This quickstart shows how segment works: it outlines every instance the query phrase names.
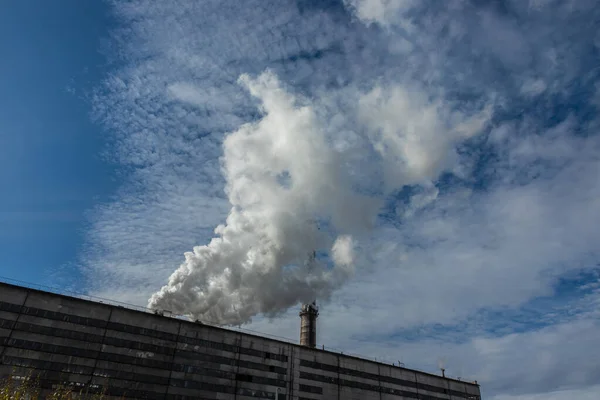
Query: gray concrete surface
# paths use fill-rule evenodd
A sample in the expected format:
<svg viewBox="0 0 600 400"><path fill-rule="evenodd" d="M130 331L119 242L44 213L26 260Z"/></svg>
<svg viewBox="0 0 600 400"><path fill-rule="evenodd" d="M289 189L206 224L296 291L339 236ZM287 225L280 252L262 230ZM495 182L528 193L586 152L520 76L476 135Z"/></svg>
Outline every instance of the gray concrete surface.
<svg viewBox="0 0 600 400"><path fill-rule="evenodd" d="M191 399L252 400L259 399L282 400L386 400L412 399L435 400L450 399L477 399L480 395L479 386L416 371L206 325L46 292L0 283L0 377L37 374L43 387L49 389L61 384L93 391L106 391L110 398Z"/></svg>

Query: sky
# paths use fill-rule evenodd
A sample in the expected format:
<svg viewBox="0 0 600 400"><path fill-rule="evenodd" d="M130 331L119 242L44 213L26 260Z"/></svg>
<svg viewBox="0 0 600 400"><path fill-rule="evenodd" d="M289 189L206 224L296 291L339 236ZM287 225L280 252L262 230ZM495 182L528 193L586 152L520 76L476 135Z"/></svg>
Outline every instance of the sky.
<svg viewBox="0 0 600 400"><path fill-rule="evenodd" d="M320 306L318 342L330 348L436 373L442 365L449 376L479 381L485 399L591 399L600 397L600 359L593 354L600 345L600 227L600 124L600 11L591 0L533 0L420 2L411 0L279 0L132 2L64 2L64 8L40 2L14 2L0 16L3 79L0 85L0 276L79 289L102 297L156 307L295 340L298 335L298 304L316 298Z"/></svg>
<svg viewBox="0 0 600 400"><path fill-rule="evenodd" d="M101 153L105 142L101 128L90 119L91 111L89 102L85 100L108 72L106 59L101 52L103 42L107 40L111 21L110 8L99 2L61 1L63 7L40 1L6 2L0 15L0 73L3 77L0 82L0 243L0 275L41 284L50 284L56 279L60 269L66 268L71 276L78 271L68 267L76 264L78 252L83 250L83 234L88 223L85 215L100 201L106 201L117 187L116 170L104 161Z"/></svg>

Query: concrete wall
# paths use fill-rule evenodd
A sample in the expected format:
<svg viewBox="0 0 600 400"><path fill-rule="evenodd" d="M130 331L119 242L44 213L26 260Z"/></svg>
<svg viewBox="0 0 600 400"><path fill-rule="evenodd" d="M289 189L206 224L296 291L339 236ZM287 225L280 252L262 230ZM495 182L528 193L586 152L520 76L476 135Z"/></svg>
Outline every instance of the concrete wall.
<svg viewBox="0 0 600 400"><path fill-rule="evenodd" d="M32 373L39 377L41 385L49 390L59 384L71 385L84 391L102 391L113 397L157 399L288 400L376 400L422 399L427 400L479 399L479 386L416 371L305 347L201 324L0 283L0 379L11 375L26 376Z"/></svg>

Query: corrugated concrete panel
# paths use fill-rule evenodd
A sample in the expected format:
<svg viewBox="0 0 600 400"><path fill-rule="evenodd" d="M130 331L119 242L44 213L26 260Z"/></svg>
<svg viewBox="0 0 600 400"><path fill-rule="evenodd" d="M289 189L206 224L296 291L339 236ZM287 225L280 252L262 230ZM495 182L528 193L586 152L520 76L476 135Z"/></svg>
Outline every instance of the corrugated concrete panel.
<svg viewBox="0 0 600 400"><path fill-rule="evenodd" d="M29 333L25 332L13 331L11 336L8 340L5 345L11 348L17 348L41 352L59 354L92 358L96 358L99 354L98 350L100 345L95 343L88 343L57 338L50 338L46 336Z"/></svg>
<svg viewBox="0 0 600 400"><path fill-rule="evenodd" d="M338 399L340 395L339 373L338 368L339 359L338 355L324 352L314 349L308 349L301 348L299 365L295 379L299 378L299 382L304 385L320 387L323 394L316 398L329 399ZM311 393L299 393L300 396L310 398L315 395Z"/></svg>
<svg viewBox="0 0 600 400"><path fill-rule="evenodd" d="M299 358L305 360L314 361L327 364L336 365L338 364L338 355L327 352L324 352L319 350L306 348L298 348L302 350Z"/></svg>
<svg viewBox="0 0 600 400"><path fill-rule="evenodd" d="M206 369L212 370L221 371L225 373L234 373L236 369L236 365L226 365L213 362L206 362L202 360L193 360L178 358L177 355L174 359L174 368L173 372L199 373Z"/></svg>
<svg viewBox="0 0 600 400"><path fill-rule="evenodd" d="M101 349L101 343L91 342L83 340L79 340L63 337L53 336L35 332L16 329L13 329L11 339L21 339L41 343L47 343L60 346L74 347L98 351ZM80 339L84 339L84 337L80 337Z"/></svg>
<svg viewBox="0 0 600 400"><path fill-rule="evenodd" d="M168 333L172 335L176 338L178 331L180 322L176 319L161 317L162 316L147 313L143 313L119 307L114 307L110 316L110 322L118 323L150 331L155 331ZM147 332L149 336L154 332Z"/></svg>
<svg viewBox="0 0 600 400"><path fill-rule="evenodd" d="M437 397L441 399L450 399L449 389L448 387L447 380L441 377L437 377L432 375L417 374L417 380L419 393Z"/></svg>
<svg viewBox="0 0 600 400"><path fill-rule="evenodd" d="M311 374L316 375L331 382L332 382L331 379L335 379L336 383L340 375L338 372L332 371L323 370L315 369L310 368L301 366L299 375L305 374L303 375Z"/></svg>
<svg viewBox="0 0 600 400"><path fill-rule="evenodd" d="M110 329L106 329L104 336L105 336L105 342L110 344L117 345L121 341L125 346L144 348L149 346L143 346L144 344L151 345L148 347L155 347L166 348L171 354L176 346L176 342L162 339L151 336L143 335L135 333L125 332ZM113 338L120 340L118 341L112 340ZM132 342L134 343L127 343Z"/></svg>
<svg viewBox="0 0 600 400"><path fill-rule="evenodd" d="M42 361L46 361L54 363L59 363L92 367L95 365L96 360L94 359L73 356L61 354L41 352L37 350L31 350L12 347L6 347L5 351L3 355L6 357L16 358L28 360Z"/></svg>
<svg viewBox="0 0 600 400"><path fill-rule="evenodd" d="M178 344L178 348L174 356L174 363L181 363L191 365L202 365L208 363L216 364L226 366L232 366L236 364L237 357L231 353L221 352L214 350L209 350L200 346L195 346L192 348L188 347L184 349L182 344Z"/></svg>
<svg viewBox="0 0 600 400"><path fill-rule="evenodd" d="M221 374L218 370L208 370L204 373L195 373L173 372L170 374L171 378L175 380L190 381L209 383L212 383L220 385L230 385L230 386L235 384L235 373L229 373L229 377L227 379L228 373Z"/></svg>
<svg viewBox="0 0 600 400"><path fill-rule="evenodd" d="M254 392L255 397L257 395L261 397L260 393L270 394L274 396L277 391L277 386L268 385L264 384L250 382L238 381L237 386L238 394L249 393Z"/></svg>
<svg viewBox="0 0 600 400"><path fill-rule="evenodd" d="M390 375L390 377L395 378L399 380L417 382L417 377L418 373L417 372L401 368L397 368L393 367L389 369ZM383 372L382 375L384 375Z"/></svg>
<svg viewBox="0 0 600 400"><path fill-rule="evenodd" d="M418 392L416 377L417 373L414 371L407 370L403 368L392 366L384 366L380 367L381 375L380 379L384 388L391 389L391 393L403 393L404 397L410 398ZM383 399L389 399L396 398L392 394L390 398L390 390L386 390Z"/></svg>
<svg viewBox="0 0 600 400"><path fill-rule="evenodd" d="M413 399L417 397L406 397L402 395L394 395L385 393L381 393L381 395L380 399L383 400L389 400L408 399Z"/></svg>
<svg viewBox="0 0 600 400"><path fill-rule="evenodd" d="M216 342L231 344L235 344L235 345L239 344L240 334L239 332L229 331L218 329L205 325L203 327L204 331L203 334L206 335L206 339L211 341Z"/></svg>
<svg viewBox="0 0 600 400"><path fill-rule="evenodd" d="M224 350L217 348L213 345L209 347L204 344L195 344L181 343L180 341L177 345L175 354L184 357L188 356L191 354L198 353L207 356L214 356L216 359L221 358L237 359L237 352L232 351L228 350Z"/></svg>
<svg viewBox="0 0 600 400"><path fill-rule="evenodd" d="M340 379L348 381L363 383L369 385L379 386L380 380L377 366L369 362L360 363L355 361L354 363L344 365L343 358L340 358ZM354 367L349 367L350 364Z"/></svg>
<svg viewBox="0 0 600 400"><path fill-rule="evenodd" d="M199 389L191 389L180 387L176 387L170 386L168 389L168 394L171 395L189 396L189 398L204 399L213 399L234 400L234 394L217 393L212 391L208 391Z"/></svg>
<svg viewBox="0 0 600 400"><path fill-rule="evenodd" d="M0 309L0 320L13 321L14 321L18 318L19 314L14 312L5 311L1 311Z"/></svg>
<svg viewBox="0 0 600 400"><path fill-rule="evenodd" d="M23 290L22 288L10 285L2 285L0 292L0 301L15 304L22 305L24 302L28 292L27 290Z"/></svg>
<svg viewBox="0 0 600 400"><path fill-rule="evenodd" d="M102 336L105 329L97 327L84 325L60 320L41 318L39 316L35 316L24 314L19 317L19 322L25 324L30 324L38 326L64 330L91 335Z"/></svg>
<svg viewBox="0 0 600 400"><path fill-rule="evenodd" d="M117 377L112 377L94 376L92 383L104 387L109 387L124 388L128 390L142 391L146 391L153 392L161 394L165 394L167 386L144 382L139 382L127 380L120 379Z"/></svg>
<svg viewBox="0 0 600 400"><path fill-rule="evenodd" d="M170 377L171 371L167 370L152 368L136 365L130 364L120 363L104 360L97 360L95 365L96 369L101 370L108 370L121 371L124 373L133 373L151 377L166 378Z"/></svg>
<svg viewBox="0 0 600 400"><path fill-rule="evenodd" d="M157 352L141 350L133 348L118 347L105 344L98 348L104 353L117 354L126 356L131 357L143 359L155 360L167 363L170 363L172 359L172 355Z"/></svg>
<svg viewBox="0 0 600 400"><path fill-rule="evenodd" d="M101 345L102 336L86 334L75 331L70 331L49 327L40 326L21 322L17 322L11 336L13 346L24 348L35 348L40 351L60 352L57 347L63 346L67 348L62 350L68 350L75 348L82 349L82 356L92 351L91 355L85 355L88 357L95 357ZM71 354L70 350L68 352L64 354Z"/></svg>
<svg viewBox="0 0 600 400"><path fill-rule="evenodd" d="M340 398L346 400L379 400L379 393L358 389L351 388L347 387L340 387Z"/></svg>
<svg viewBox="0 0 600 400"><path fill-rule="evenodd" d="M274 382L271 384L277 385L283 387L279 381L285 381L285 375L279 375L275 373L258 370L257 369L242 367L237 367L235 372L240 375L246 375L254 377L259 377L266 382Z"/></svg>
<svg viewBox="0 0 600 400"><path fill-rule="evenodd" d="M69 297L53 296L42 292L38 292L30 290L25 305L27 307L38 308L44 310L54 311L70 315L78 316L103 320L107 320L112 308L107 305L89 302L88 303L73 301Z"/></svg>
<svg viewBox="0 0 600 400"><path fill-rule="evenodd" d="M464 399L466 392L465 383L462 382L448 381L448 385L451 391L450 393L451 397L452 400L458 399L456 400Z"/></svg>
<svg viewBox="0 0 600 400"><path fill-rule="evenodd" d="M7 328L0 328L0 338L4 339L9 337L11 332L11 329Z"/></svg>
<svg viewBox="0 0 600 400"><path fill-rule="evenodd" d="M478 386L470 385L466 385L466 391L469 396L480 396L480 391Z"/></svg>
<svg viewBox="0 0 600 400"><path fill-rule="evenodd" d="M0 378L3 378L11 375L14 369L15 368L11 365L6 365L0 364Z"/></svg>
<svg viewBox="0 0 600 400"><path fill-rule="evenodd" d="M238 356L239 360L244 360L250 362L257 362L266 365L271 365L281 367L285 367L285 363L274 360L265 356L266 352L252 348L248 348L242 347ZM263 354L250 354L244 353L248 351L257 351Z"/></svg>
<svg viewBox="0 0 600 400"><path fill-rule="evenodd" d="M36 371L41 379L46 379L46 378L54 380L58 382L69 382L85 384L90 380L88 376L82 374L72 373L60 371L42 370L43 371L37 370ZM26 377L31 376L31 369L27 368L28 367L13 366L12 371L13 375L17 376Z"/></svg>

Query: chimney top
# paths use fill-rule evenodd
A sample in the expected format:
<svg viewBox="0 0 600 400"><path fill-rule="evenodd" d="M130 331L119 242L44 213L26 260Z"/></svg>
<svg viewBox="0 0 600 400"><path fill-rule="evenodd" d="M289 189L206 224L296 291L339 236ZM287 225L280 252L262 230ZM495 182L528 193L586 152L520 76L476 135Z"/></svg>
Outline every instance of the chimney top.
<svg viewBox="0 0 600 400"><path fill-rule="evenodd" d="M316 305L316 301L314 301L310 304L303 304L300 311L299 315L301 318L300 345L309 347L314 348L316 347L316 320L318 317L319 313L318 309Z"/></svg>

